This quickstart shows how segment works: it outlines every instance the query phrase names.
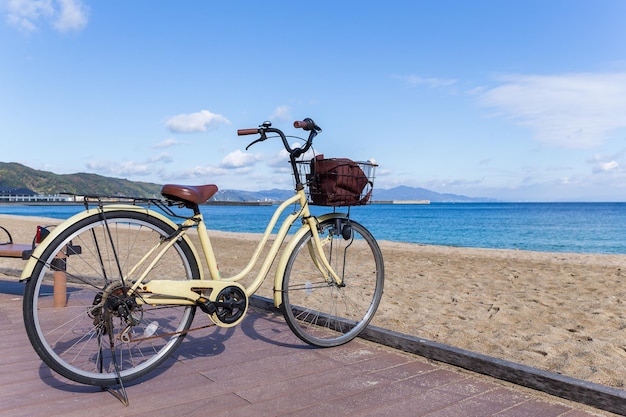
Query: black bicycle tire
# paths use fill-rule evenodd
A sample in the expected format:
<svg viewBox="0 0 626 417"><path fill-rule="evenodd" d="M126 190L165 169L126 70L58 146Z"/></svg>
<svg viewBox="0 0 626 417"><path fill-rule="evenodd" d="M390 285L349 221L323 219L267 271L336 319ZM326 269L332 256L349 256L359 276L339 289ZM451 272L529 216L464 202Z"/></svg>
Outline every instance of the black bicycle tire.
<svg viewBox="0 0 626 417"><path fill-rule="evenodd" d="M384 283L384 265L382 253L373 235L363 225L351 220L343 219L342 222L348 222L366 241L372 253L376 269L375 288L370 305L364 316L359 319L351 330L334 338L318 338L308 333L306 328L302 326L296 315L302 311L301 307L290 305L290 281L294 264L298 256L312 238L312 234L309 230L295 246L293 251L290 255L285 268L282 286L282 293L283 301L281 309L287 323L294 334L303 341L311 345L321 347L332 347L344 344L354 339L364 330L374 317L382 298ZM330 219L320 223L321 229L332 226L338 220ZM333 317L332 320L342 320L342 317ZM323 313L315 311L311 314Z"/></svg>
<svg viewBox="0 0 626 417"><path fill-rule="evenodd" d="M38 285L38 280L44 279L42 272L46 266L44 261L52 257L69 237L93 224L100 223L102 219L100 214L94 214L81 220L70 226L57 237L48 243L40 258L42 261L38 262L26 284L23 303L23 312L25 328L29 339L34 349L43 362L56 372L66 378L82 384L98 386L113 386L120 382L114 374L108 377L98 377L88 376L75 371L57 358L52 349L39 333L34 304L35 291ZM194 318L196 307L191 305L186 311L187 315L182 326L181 331L172 341L167 343L166 351L162 352L150 365L141 368L138 372L123 372L122 381L127 382L137 379L151 372L161 365L180 346ZM159 219L142 212L121 210L106 212L106 219L112 220L128 219L134 221L140 221L160 229L165 235L175 232L171 226ZM198 264L192 250L185 240L179 239L176 243L184 257L189 264L188 268L192 279L198 279L200 275Z"/></svg>

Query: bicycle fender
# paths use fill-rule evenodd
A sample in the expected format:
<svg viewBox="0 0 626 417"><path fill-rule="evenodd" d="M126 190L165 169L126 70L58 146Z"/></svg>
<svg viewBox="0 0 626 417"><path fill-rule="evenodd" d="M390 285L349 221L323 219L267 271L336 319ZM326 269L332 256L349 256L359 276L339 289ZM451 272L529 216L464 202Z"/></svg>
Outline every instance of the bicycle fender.
<svg viewBox="0 0 626 417"><path fill-rule="evenodd" d="M280 257L275 273L274 288L274 304L278 309L282 304L282 284L284 276L284 272L290 255L294 250L296 245L305 234L309 231L309 227L303 226L291 237ZM326 220L337 218L347 218L347 213L329 213L321 216L317 216L318 221L322 222Z"/></svg>
<svg viewBox="0 0 626 417"><path fill-rule="evenodd" d="M40 262L40 258L47 247L46 242L51 242L73 224L100 212L99 208L85 210L80 212L67 219L51 230L50 234L45 238L43 242L36 247L27 262L23 270L19 281L24 281L30 279L34 269L38 262ZM140 206L116 204L101 207L104 212L121 211L131 211L143 213L147 215L155 217L171 226L176 230L178 226L175 223L165 216L155 211ZM197 250L187 235L182 237L189 246L195 258L198 265L201 266L200 259ZM199 268L201 276L199 278L204 280L204 273L202 268Z"/></svg>

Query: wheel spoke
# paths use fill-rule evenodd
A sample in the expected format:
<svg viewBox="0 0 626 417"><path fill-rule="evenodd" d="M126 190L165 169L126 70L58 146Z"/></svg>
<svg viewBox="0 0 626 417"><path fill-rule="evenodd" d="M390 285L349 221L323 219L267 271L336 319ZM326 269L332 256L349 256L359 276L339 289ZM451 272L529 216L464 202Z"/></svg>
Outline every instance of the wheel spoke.
<svg viewBox="0 0 626 417"><path fill-rule="evenodd" d="M337 232L337 221L333 220L322 223L324 250L331 266L342 279L341 285L326 280L327 274L315 258L315 252L312 248L312 236L309 231L297 244L287 263L283 283L283 311L287 322L296 335L308 343L319 346L335 346L347 342L357 336L368 324L376 311L382 295L384 272L381 252L371 234L360 224L345 219L341 222L349 222L353 232L348 238Z"/></svg>
<svg viewBox="0 0 626 417"><path fill-rule="evenodd" d="M121 210L106 212L106 224L98 214L86 218L68 227L46 246L25 291L24 304L25 324L29 338L44 362L61 375L81 383L104 386L118 384L116 365L123 381L128 381L146 374L163 362L179 345L191 324L196 308L192 306L153 306L142 303L140 294L128 294L124 283L131 271L146 275L146 281L153 279L187 280L199 277L199 269L192 251L184 239L177 240L150 271L146 270L153 257L139 263L150 250L161 242L163 237L174 234L174 228L160 219L137 212ZM54 304L53 292L56 268L52 267L54 258L61 252L65 254L66 306L60 307ZM133 335L142 335L149 323L157 323L157 333L171 333L170 337L157 337L144 340ZM120 337L127 328L129 338Z"/></svg>

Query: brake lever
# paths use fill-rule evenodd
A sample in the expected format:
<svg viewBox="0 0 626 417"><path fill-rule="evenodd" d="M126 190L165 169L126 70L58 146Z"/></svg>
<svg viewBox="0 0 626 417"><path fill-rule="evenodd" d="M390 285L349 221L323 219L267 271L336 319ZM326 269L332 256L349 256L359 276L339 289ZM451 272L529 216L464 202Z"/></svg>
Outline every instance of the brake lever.
<svg viewBox="0 0 626 417"><path fill-rule="evenodd" d="M257 139L249 144L245 149L246 149L246 151L253 145L257 143L257 142L261 142L265 140L266 139L262 137L262 138Z"/></svg>
<svg viewBox="0 0 626 417"><path fill-rule="evenodd" d="M259 134L261 135L260 137L252 142L246 147L246 151L253 145L259 142L261 142L267 139L265 128L268 128L267 124L271 125L271 123L267 122L265 122L261 127Z"/></svg>

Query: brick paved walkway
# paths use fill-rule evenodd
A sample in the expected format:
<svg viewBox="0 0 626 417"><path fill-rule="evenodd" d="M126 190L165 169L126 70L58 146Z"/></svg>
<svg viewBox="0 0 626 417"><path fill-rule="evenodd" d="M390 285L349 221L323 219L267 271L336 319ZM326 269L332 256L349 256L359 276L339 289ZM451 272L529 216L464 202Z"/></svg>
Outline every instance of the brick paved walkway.
<svg viewBox="0 0 626 417"><path fill-rule="evenodd" d="M24 416L206 416L407 416L497 416L501 417L536 416L588 417L615 415L516 386L362 340L356 340L344 346L330 349L314 349L302 344L291 334L282 317L270 312L253 309L241 325L232 329L210 328L191 333L173 358L157 372L127 387L131 405L125 407L111 394L92 387L73 384L54 374L40 361L29 344L22 324L21 307L21 284L0 280L0 415L5 417ZM198 313L194 325L204 324L208 318Z"/></svg>

